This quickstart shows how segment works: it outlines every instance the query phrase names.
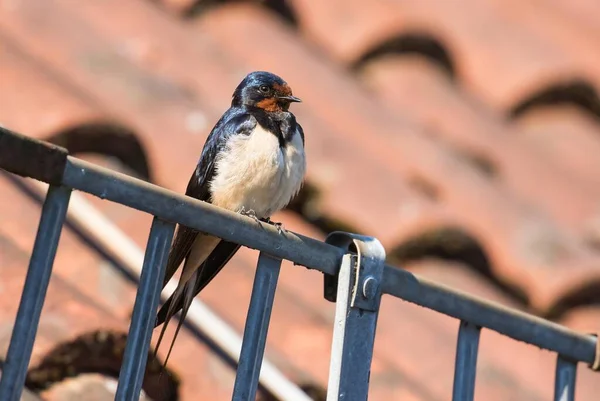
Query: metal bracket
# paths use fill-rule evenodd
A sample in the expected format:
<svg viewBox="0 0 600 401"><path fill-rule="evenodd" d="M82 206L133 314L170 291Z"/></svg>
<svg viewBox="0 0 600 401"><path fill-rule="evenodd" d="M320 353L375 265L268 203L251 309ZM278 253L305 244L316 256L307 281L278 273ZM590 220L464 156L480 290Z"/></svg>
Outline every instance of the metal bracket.
<svg viewBox="0 0 600 401"><path fill-rule="evenodd" d="M381 296L381 284L385 259L385 250L381 244L376 238L343 232L333 232L327 237L326 242L330 244L344 249L348 252L357 252L350 255L354 273L354 282L350 307L371 311L375 311L378 309ZM326 274L324 278L324 297L331 302L336 302L338 281L338 277Z"/></svg>
<svg viewBox="0 0 600 401"><path fill-rule="evenodd" d="M374 341L382 287L381 282L384 268L385 252L380 242L374 238L353 234L334 232L327 237L326 242L344 249L345 253L336 276L325 276L325 293L328 299L336 302L336 307L327 400L332 401L367 401Z"/></svg>

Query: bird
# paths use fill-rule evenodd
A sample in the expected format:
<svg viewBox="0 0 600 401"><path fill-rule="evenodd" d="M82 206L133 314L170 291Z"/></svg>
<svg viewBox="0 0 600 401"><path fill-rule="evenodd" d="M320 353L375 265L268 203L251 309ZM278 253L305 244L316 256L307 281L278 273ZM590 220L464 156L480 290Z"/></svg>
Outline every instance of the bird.
<svg viewBox="0 0 600 401"><path fill-rule="evenodd" d="M304 132L293 113L289 111L290 104L302 100L292 94L291 87L280 77L267 71L255 71L246 75L233 92L230 108L219 119L209 134L203 147L199 160L186 189L186 195L276 226L280 234L284 231L282 224L270 220L274 213L285 208L301 189L306 171L305 142ZM241 246L185 226L178 223L169 253L163 285L163 289L183 262L183 267L176 290L160 308L156 317L155 328L163 324L154 352L155 357L170 319L181 310L181 316L163 365L166 366L179 331L194 297L200 293L221 270Z"/></svg>

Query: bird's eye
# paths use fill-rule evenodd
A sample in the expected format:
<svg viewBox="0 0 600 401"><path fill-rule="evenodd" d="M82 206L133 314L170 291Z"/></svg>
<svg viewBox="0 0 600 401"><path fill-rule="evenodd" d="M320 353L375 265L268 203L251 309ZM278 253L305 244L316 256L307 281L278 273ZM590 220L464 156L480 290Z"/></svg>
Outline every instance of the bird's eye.
<svg viewBox="0 0 600 401"><path fill-rule="evenodd" d="M264 93L268 93L269 91L269 87L266 85L261 85L259 88L260 92Z"/></svg>

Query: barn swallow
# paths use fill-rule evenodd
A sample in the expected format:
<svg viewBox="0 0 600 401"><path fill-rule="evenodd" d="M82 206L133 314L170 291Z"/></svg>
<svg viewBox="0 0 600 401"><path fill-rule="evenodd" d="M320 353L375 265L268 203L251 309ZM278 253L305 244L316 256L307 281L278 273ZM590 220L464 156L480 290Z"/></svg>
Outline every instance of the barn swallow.
<svg viewBox="0 0 600 401"><path fill-rule="evenodd" d="M302 101L293 95L289 85L279 77L269 72L257 71L247 75L234 91L230 108L223 114L210 133L205 143L198 163L187 187L186 195L247 216L276 225L281 233L281 225L270 220L272 214L284 208L299 191L303 183L306 167L303 129L289 110L290 103ZM194 297L210 282L237 251L240 245L206 234L179 224L168 257L163 289L183 261L183 268L176 290L160 309L154 327L164 323L155 350L155 354L164 335L167 324L174 314L181 310L182 314L164 363L166 365L176 338Z"/></svg>

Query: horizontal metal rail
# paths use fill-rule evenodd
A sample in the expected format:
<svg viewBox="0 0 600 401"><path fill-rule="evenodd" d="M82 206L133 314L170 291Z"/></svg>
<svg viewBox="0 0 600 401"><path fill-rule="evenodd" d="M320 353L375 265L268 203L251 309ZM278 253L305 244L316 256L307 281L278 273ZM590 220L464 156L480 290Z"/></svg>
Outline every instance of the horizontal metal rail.
<svg viewBox="0 0 600 401"><path fill-rule="evenodd" d="M330 275L337 274L344 253L341 249L320 241L290 232L281 234L273 226L256 222L252 219L120 173L69 156L63 178L64 185L155 215L164 220L181 224L269 254ZM386 265L383 272L382 292L474 324L539 347L556 352L565 357L590 364L594 363L596 358L597 338L592 335L583 334L530 314L516 310L470 295L423 278L404 270Z"/></svg>

